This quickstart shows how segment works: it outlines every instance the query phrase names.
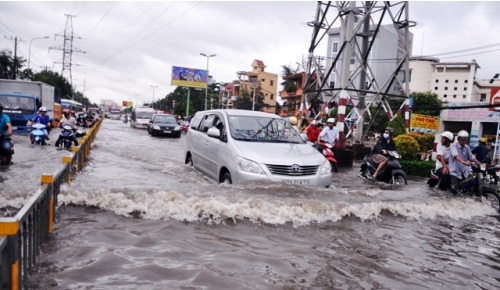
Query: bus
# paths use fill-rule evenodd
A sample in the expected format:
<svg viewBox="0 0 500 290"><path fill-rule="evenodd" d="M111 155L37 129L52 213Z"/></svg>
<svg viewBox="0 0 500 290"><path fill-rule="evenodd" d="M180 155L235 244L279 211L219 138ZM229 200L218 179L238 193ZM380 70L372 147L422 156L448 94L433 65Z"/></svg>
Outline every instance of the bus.
<svg viewBox="0 0 500 290"><path fill-rule="evenodd" d="M83 112L83 105L80 103L73 100L67 99L61 99L61 106L64 110L64 108L68 108L72 111L79 112Z"/></svg>

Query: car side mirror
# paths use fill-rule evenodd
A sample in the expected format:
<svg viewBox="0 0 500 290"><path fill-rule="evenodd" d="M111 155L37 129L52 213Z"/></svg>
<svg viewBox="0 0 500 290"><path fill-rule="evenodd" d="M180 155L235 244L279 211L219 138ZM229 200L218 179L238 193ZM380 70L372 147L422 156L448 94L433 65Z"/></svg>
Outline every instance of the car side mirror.
<svg viewBox="0 0 500 290"><path fill-rule="evenodd" d="M207 132L207 135L210 137L216 138L220 138L220 130L216 128L212 127L213 128L209 128Z"/></svg>

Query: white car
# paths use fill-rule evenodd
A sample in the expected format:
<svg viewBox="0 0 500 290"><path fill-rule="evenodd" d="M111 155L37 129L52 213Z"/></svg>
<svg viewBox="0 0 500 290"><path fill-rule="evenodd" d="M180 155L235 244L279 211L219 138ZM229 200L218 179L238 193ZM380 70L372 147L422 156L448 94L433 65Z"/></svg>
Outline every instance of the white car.
<svg viewBox="0 0 500 290"><path fill-rule="evenodd" d="M186 145L185 162L219 183L234 183L252 180L267 180L289 184L295 184L309 186L330 186L332 182L331 168L330 164L320 152L307 143L292 126L283 118L274 114L242 110L211 110L197 113L191 123L186 135Z"/></svg>

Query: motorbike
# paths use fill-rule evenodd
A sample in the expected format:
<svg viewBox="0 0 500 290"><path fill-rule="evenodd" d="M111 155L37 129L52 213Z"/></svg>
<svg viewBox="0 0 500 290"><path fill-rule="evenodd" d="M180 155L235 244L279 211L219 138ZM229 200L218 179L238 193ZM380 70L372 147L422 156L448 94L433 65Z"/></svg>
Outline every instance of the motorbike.
<svg viewBox="0 0 500 290"><path fill-rule="evenodd" d="M32 127L31 134L30 138L33 140L34 144L44 146L42 145L47 145L46 141L47 137L46 132L46 125L40 123L36 123L31 126Z"/></svg>
<svg viewBox="0 0 500 290"><path fill-rule="evenodd" d="M497 174L498 171L500 171L500 165L495 165L487 164L486 167L486 173L485 178L488 184L489 183L497 185L498 183L499 178Z"/></svg>
<svg viewBox="0 0 500 290"><path fill-rule="evenodd" d="M80 138L86 135L87 133L87 128L83 127L84 126L79 126L75 133L75 136L78 138Z"/></svg>
<svg viewBox="0 0 500 290"><path fill-rule="evenodd" d="M0 134L0 165L3 166L12 164L12 156L14 153L14 145L11 139L8 137Z"/></svg>
<svg viewBox="0 0 500 290"><path fill-rule="evenodd" d="M488 171L488 167L484 164L472 164L472 176L468 178L463 180L459 183L459 187L452 193L468 196L481 198L487 202L500 213L500 200L499 193L498 189L485 185L485 177ZM435 170L431 170L430 178L427 183L430 187L434 187L440 183L440 177L436 174ZM445 190L449 188L444 187L440 187L440 189Z"/></svg>
<svg viewBox="0 0 500 290"><path fill-rule="evenodd" d="M68 126L67 124L62 126L62 129L60 133L61 139L61 141L59 145L62 148L68 150L70 150L72 145L72 138L74 134L73 128L69 125Z"/></svg>
<svg viewBox="0 0 500 290"><path fill-rule="evenodd" d="M332 170L332 172L338 172L337 160L336 159L333 152L333 145L327 142L322 141L320 142L319 143L319 149L320 151L330 163Z"/></svg>
<svg viewBox="0 0 500 290"><path fill-rule="evenodd" d="M183 125L182 129L184 134L186 134L188 130L189 126L189 124L183 124Z"/></svg>
<svg viewBox="0 0 500 290"><path fill-rule="evenodd" d="M377 176L376 180L390 184L402 184L407 185L407 177L405 172L401 169L401 165L398 161L401 157L397 151L387 151L386 157L389 159L383 170ZM361 172L360 177L371 180L373 180L373 176L378 166L372 159L370 155L366 155L363 159L360 170Z"/></svg>

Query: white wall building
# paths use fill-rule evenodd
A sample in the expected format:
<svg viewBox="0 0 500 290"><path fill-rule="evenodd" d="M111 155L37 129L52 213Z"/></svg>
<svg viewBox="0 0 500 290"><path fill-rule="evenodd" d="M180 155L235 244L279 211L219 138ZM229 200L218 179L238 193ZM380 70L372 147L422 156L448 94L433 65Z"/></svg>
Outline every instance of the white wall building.
<svg viewBox="0 0 500 290"><path fill-rule="evenodd" d="M478 80L475 75L480 67L475 60L468 62L447 62L441 63L438 58L422 57L411 57L410 62L410 93L415 92L429 92L437 94L445 107L460 108L441 110L441 116L440 132L449 131L455 134L464 129L470 133L470 143L472 147L477 146L479 138L484 137L489 140L490 145L494 145L497 139L498 127L500 120L500 107L485 108L489 104L500 103L500 81Z"/></svg>

